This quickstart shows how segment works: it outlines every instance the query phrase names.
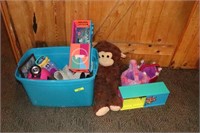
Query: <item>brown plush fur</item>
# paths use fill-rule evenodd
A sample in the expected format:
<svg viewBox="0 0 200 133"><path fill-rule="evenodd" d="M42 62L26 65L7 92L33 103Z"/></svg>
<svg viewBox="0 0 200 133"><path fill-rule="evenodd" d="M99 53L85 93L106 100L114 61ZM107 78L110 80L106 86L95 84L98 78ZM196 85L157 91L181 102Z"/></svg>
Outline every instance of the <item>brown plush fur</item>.
<svg viewBox="0 0 200 133"><path fill-rule="evenodd" d="M95 101L94 107L94 111L95 113L100 109L103 107L110 107L111 105L118 106L122 107L122 102L118 95L118 88L120 85L120 77L121 73L120 72L121 62L120 60L121 56L121 52L119 48L113 44L106 41L102 41L98 43L97 44L95 47L98 51L99 52L103 51L106 52L112 52L114 61L114 64L110 66L106 67L103 66L99 64L98 72L95 80L94 95L94 103Z"/></svg>

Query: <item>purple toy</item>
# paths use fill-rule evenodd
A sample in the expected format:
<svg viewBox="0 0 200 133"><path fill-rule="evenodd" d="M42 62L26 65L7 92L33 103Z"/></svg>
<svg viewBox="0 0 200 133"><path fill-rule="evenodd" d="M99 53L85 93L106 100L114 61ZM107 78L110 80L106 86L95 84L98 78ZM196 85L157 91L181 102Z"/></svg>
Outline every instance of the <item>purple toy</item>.
<svg viewBox="0 0 200 133"><path fill-rule="evenodd" d="M141 72L145 72L150 79L149 80L150 84L152 82L155 82L157 79L162 69L158 63L157 65L154 61L152 64L148 64L144 63L144 59L143 61L142 59L141 64L139 67L139 69Z"/></svg>
<svg viewBox="0 0 200 133"><path fill-rule="evenodd" d="M130 60L129 67L127 70L122 73L121 78L121 82L122 86L137 84L141 84L148 83L150 79L147 75L146 72L142 72L138 70L138 66L136 60Z"/></svg>

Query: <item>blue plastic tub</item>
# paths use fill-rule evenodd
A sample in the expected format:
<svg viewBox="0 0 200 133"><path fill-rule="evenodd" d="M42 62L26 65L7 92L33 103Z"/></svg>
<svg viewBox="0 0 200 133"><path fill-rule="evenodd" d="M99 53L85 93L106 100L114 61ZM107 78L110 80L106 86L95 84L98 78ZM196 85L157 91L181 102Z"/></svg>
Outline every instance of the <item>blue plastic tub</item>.
<svg viewBox="0 0 200 133"><path fill-rule="evenodd" d="M22 78L18 70L18 67L33 53L35 56L37 58L43 55L48 56L51 60L53 62L57 65L58 68L62 69L65 65L69 63L69 54L70 48L68 47L47 47L45 48L33 48L29 50L23 55L18 64L18 66L15 72L15 76L17 80L21 82L29 98L33 105L39 106L60 107L70 107L87 106L91 106L93 103L93 93L95 76L96 76L98 68L98 57L97 50L93 48L92 51L92 59L93 73L92 77L82 79L66 80L31 80L26 78Z"/></svg>

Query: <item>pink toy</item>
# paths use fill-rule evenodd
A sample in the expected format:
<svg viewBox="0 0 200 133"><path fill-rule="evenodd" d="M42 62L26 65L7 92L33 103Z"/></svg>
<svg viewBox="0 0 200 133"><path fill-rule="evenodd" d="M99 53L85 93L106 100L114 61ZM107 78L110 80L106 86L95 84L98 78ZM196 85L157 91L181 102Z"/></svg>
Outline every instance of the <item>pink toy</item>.
<svg viewBox="0 0 200 133"><path fill-rule="evenodd" d="M121 82L122 86L137 84L141 84L148 83L150 79L147 75L146 72L142 72L138 70L138 66L136 60L130 60L129 67L127 70L122 73L121 78Z"/></svg>
<svg viewBox="0 0 200 133"><path fill-rule="evenodd" d="M52 79L52 76L49 71L44 68L40 68L39 66L35 65L33 66L32 66L29 73L28 74L28 78L31 79L36 79L45 80Z"/></svg>
<svg viewBox="0 0 200 133"><path fill-rule="evenodd" d="M162 69L159 65L160 64L156 64L154 61L152 64L148 64L144 63L144 59L143 61L142 59L141 64L139 67L139 70L142 72L146 72L147 76L151 79L149 80L150 84L151 82L155 82L157 79Z"/></svg>

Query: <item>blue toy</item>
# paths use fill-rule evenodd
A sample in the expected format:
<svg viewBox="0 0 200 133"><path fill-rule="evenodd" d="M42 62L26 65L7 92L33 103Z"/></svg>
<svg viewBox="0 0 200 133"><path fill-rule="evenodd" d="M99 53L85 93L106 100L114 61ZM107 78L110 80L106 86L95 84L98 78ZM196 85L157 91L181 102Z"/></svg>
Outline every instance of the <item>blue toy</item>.
<svg viewBox="0 0 200 133"><path fill-rule="evenodd" d="M123 101L123 106L121 110L125 110L139 108L143 108L156 106L163 105L165 104L167 99L170 92L169 91L164 83L165 82L154 82L156 83L140 84L128 86L120 86L119 89L121 97Z"/></svg>

